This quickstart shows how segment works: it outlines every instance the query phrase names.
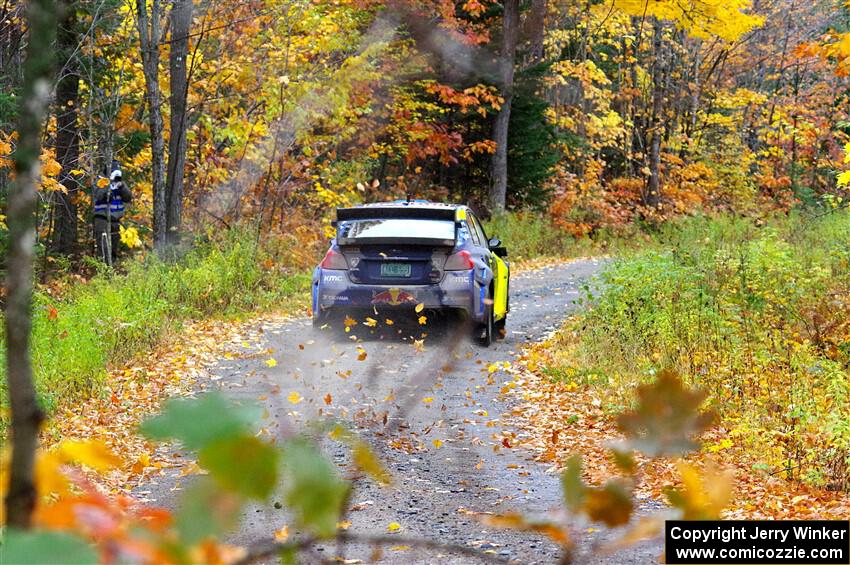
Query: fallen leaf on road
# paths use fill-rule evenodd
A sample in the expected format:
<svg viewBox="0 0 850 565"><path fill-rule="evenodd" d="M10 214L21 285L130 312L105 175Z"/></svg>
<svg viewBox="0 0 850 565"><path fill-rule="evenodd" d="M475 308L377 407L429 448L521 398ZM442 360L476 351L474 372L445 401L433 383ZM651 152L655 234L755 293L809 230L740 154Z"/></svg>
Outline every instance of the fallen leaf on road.
<svg viewBox="0 0 850 565"><path fill-rule="evenodd" d="M370 506L374 504L374 502L370 500L368 500L351 506L350 511L360 511L364 510Z"/></svg>
<svg viewBox="0 0 850 565"><path fill-rule="evenodd" d="M274 358L270 358L265 361L265 363L266 365L271 368L277 366L277 362Z"/></svg>
<svg viewBox="0 0 850 565"><path fill-rule="evenodd" d="M387 527L387 531L391 533L393 533L397 532L401 530L401 525L397 522L391 522Z"/></svg>
<svg viewBox="0 0 850 565"><path fill-rule="evenodd" d="M303 399L302 395L298 392L297 391L293 391L288 395L287 400L292 404L296 404L300 403Z"/></svg>
<svg viewBox="0 0 850 565"><path fill-rule="evenodd" d="M279 529L274 531L274 540L280 543L286 542L289 537L289 530L287 525L285 525Z"/></svg>

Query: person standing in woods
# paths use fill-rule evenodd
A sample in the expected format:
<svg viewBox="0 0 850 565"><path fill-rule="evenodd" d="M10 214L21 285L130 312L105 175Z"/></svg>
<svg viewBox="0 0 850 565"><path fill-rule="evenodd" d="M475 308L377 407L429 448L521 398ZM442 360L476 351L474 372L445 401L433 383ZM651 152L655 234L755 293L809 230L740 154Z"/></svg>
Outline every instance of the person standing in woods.
<svg viewBox="0 0 850 565"><path fill-rule="evenodd" d="M93 194L94 206L94 232L97 257L111 266L117 260L117 252L120 242L120 221L125 211L125 205L132 200L132 194L123 180L120 168L114 163L109 178L109 182L101 187L99 182L94 188Z"/></svg>

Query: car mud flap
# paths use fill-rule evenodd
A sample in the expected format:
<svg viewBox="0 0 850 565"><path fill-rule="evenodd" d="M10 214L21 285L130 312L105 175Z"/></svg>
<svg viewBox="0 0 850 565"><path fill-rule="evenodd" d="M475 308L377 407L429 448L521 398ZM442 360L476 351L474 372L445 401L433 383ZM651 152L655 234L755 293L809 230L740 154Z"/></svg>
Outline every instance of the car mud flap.
<svg viewBox="0 0 850 565"><path fill-rule="evenodd" d="M479 316L483 316L486 310L486 303L485 305L486 297L486 291L487 291L486 287L482 285L479 290L479 294L478 309L477 307L476 312Z"/></svg>

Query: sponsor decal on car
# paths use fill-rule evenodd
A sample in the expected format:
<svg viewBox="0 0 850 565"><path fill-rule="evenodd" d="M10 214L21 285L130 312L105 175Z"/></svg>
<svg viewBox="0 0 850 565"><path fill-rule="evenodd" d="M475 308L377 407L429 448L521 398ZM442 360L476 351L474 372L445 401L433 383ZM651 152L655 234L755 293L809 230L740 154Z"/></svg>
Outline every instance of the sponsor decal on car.
<svg viewBox="0 0 850 565"><path fill-rule="evenodd" d="M445 285L451 288L461 288L468 287L471 282L471 276L467 273L458 274L452 273L447 273L447 276L445 280Z"/></svg>
<svg viewBox="0 0 850 565"><path fill-rule="evenodd" d="M324 274L323 277L323 282L326 283L331 283L344 282L344 278L342 275L338 275Z"/></svg>
<svg viewBox="0 0 850 565"><path fill-rule="evenodd" d="M372 299L372 304L379 304L400 305L408 303L413 303L414 305L417 301L415 296L409 292L396 288L390 288L390 289L376 293Z"/></svg>

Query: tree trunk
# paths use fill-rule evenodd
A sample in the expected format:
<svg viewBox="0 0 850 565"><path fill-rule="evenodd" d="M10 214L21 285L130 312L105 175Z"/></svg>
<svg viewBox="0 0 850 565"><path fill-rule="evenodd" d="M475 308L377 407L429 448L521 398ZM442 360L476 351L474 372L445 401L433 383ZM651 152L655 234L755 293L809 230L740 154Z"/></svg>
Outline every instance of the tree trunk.
<svg viewBox="0 0 850 565"><path fill-rule="evenodd" d="M643 110L643 96L638 97L635 93L639 81L637 71L640 54L639 50L642 37L642 24L640 18L632 17L633 36L637 38L637 43L632 43L628 50L631 55L631 61L629 62L628 83L630 94L628 98L628 118L627 123L630 127L627 131L627 159L628 173L635 176L646 160L645 153L646 149L645 138L645 111L639 111L639 101Z"/></svg>
<svg viewBox="0 0 850 565"><path fill-rule="evenodd" d="M497 213L505 210L507 187L508 133L513 92L514 67L519 26L519 0L504 0L503 29L503 35L499 68L499 80L500 94L505 99L494 121L493 132L493 137L496 144L496 149L492 157L491 166L491 182L489 198L490 211Z"/></svg>
<svg viewBox="0 0 850 565"><path fill-rule="evenodd" d="M529 66L533 66L542 62L544 58L545 20L547 9L547 0L532 0L530 13L527 18L527 26L529 38Z"/></svg>
<svg viewBox="0 0 850 565"><path fill-rule="evenodd" d="M142 58L143 71L145 79L146 97L149 113L149 125L151 137L152 163L153 223L154 249L159 253L165 248L167 241L167 202L165 186L165 164L163 128L163 121L161 109L161 92L158 80L158 73L160 58L162 11L160 0L152 0L150 15L148 13L146 0L136 0L137 20Z"/></svg>
<svg viewBox="0 0 850 565"><path fill-rule="evenodd" d="M75 30L77 24L76 11L70 8L68 0L63 0L65 16L59 27L57 37L57 51L59 55L59 77L56 92L56 131L55 145L56 157L62 168L58 181L64 186L65 192L53 192L53 221L51 247L54 252L66 255L74 253L77 244L78 230L76 197L79 190L79 184L71 171L78 168L80 135L78 121L79 93L79 66L75 51L78 40L78 35Z"/></svg>
<svg viewBox="0 0 850 565"><path fill-rule="evenodd" d="M652 74L653 84L652 119L649 164L650 173L644 198L644 205L656 208L660 202L661 183L660 178L661 144L663 133L664 91L666 47L663 37L663 25L658 19L654 19L653 49L655 56Z"/></svg>
<svg viewBox="0 0 850 565"><path fill-rule="evenodd" d="M52 88L51 82L54 69L53 44L57 6L53 0L30 0L27 7L28 21L28 41L22 92L18 100L18 143L13 156L16 177L12 184L7 201L8 229L5 330L6 335L7 387L11 411L12 453L8 491L5 501L7 525L17 528L29 528L37 497L34 475L38 433L44 415L37 404L30 357L30 344L33 268L33 251L35 240L37 189L42 124Z"/></svg>
<svg viewBox="0 0 850 565"><path fill-rule="evenodd" d="M700 62L701 40L697 40L694 57L692 83L689 110L689 120L686 135L688 145L691 153L695 153L696 147L696 140L692 138L695 134L697 126L701 91L702 86L700 80Z"/></svg>
<svg viewBox="0 0 850 565"><path fill-rule="evenodd" d="M175 0L171 13L171 49L169 59L171 100L170 133L168 153L168 166L166 184L167 190L166 203L167 239L169 244L176 244L179 240L182 219L184 184L184 172L186 156L187 103L188 87L187 64L189 45L189 34L191 27L193 7L193 0Z"/></svg>

